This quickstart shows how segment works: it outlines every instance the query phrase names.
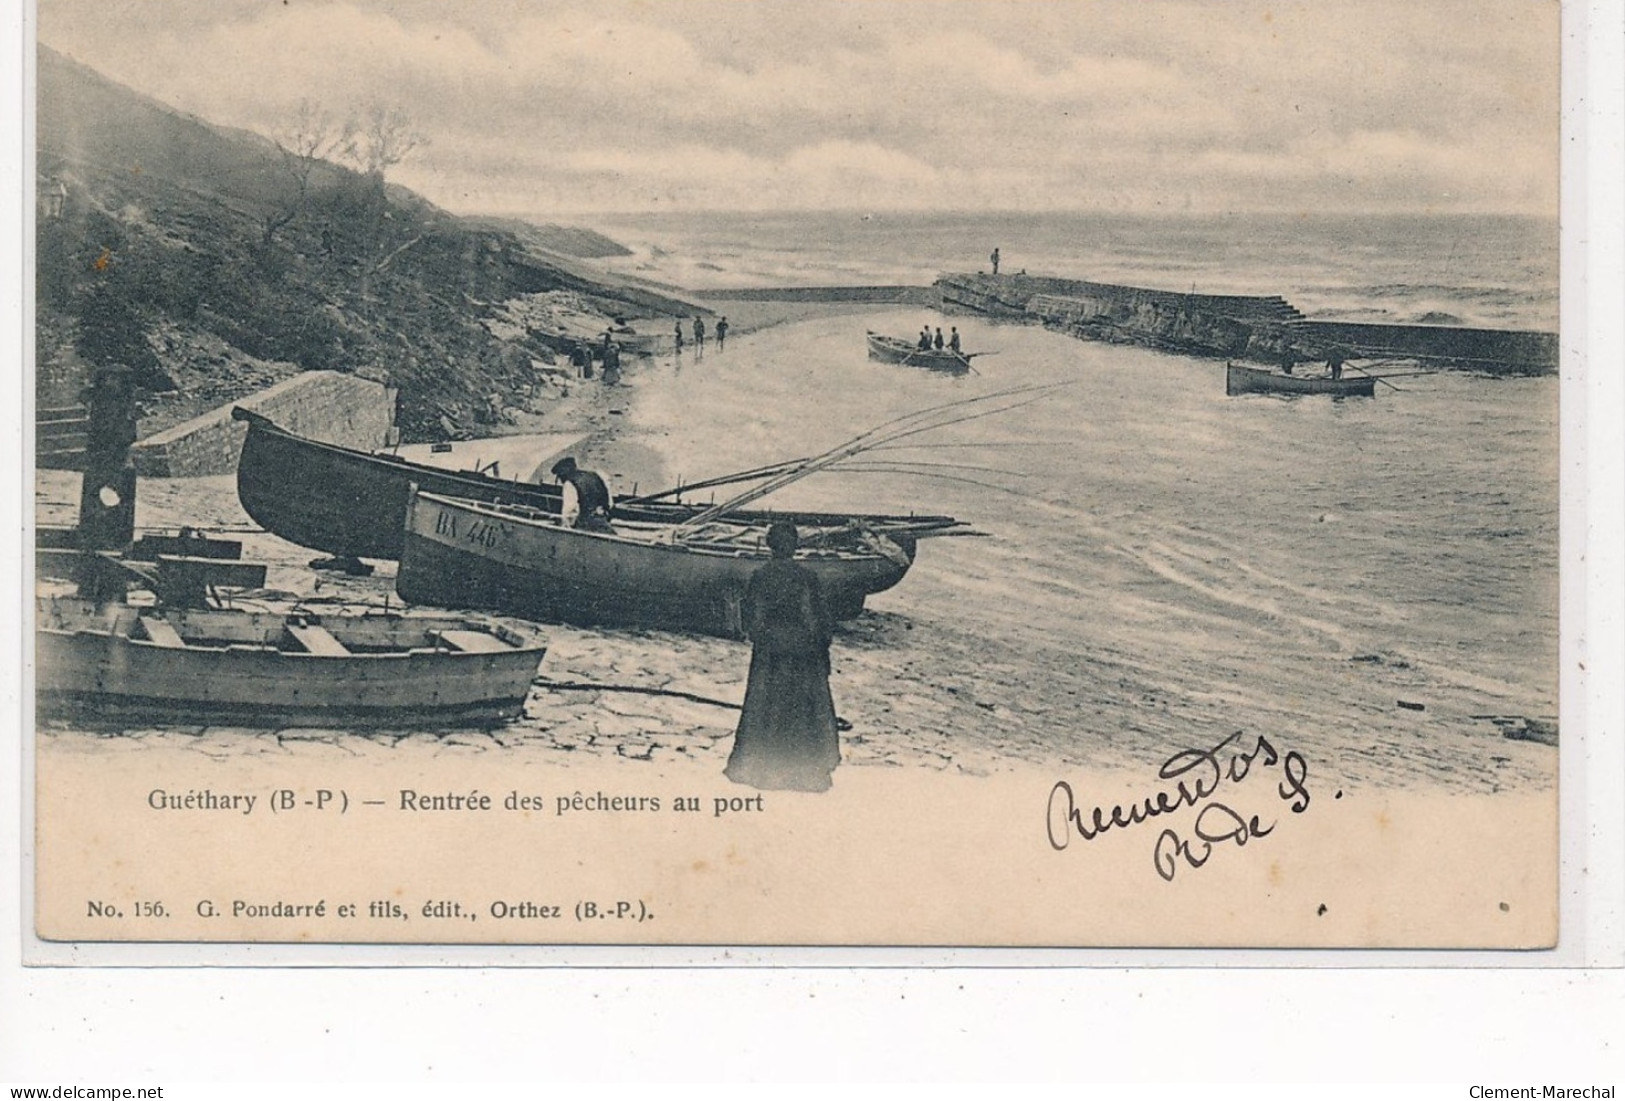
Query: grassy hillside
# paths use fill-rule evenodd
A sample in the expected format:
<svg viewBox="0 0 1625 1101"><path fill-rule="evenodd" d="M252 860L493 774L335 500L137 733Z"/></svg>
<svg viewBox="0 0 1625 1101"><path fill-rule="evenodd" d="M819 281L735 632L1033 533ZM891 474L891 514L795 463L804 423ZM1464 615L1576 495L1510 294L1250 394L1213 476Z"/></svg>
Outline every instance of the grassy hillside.
<svg viewBox="0 0 1625 1101"><path fill-rule="evenodd" d="M407 439L439 438L449 427L475 430L492 394L514 394L534 380L533 357L547 359L546 349L508 326L495 336L486 325L509 298L565 290L606 315L644 316L693 312L684 304L644 290L606 285L563 267L532 246L543 240L565 252L573 242L600 253L615 246L595 234L542 231L456 218L406 190L326 162L315 164L302 191L277 146L258 135L209 125L126 89L42 46L38 82L38 161L42 196L66 189L60 213L42 210L37 233L38 403L70 402L93 364L119 361L136 369L146 431L306 369L332 369L386 381L401 391L400 424Z"/></svg>

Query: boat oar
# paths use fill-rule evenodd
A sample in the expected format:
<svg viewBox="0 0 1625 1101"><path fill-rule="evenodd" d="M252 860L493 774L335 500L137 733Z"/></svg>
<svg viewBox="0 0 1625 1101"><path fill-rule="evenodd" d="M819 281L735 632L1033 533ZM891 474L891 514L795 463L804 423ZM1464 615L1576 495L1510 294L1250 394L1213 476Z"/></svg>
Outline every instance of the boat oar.
<svg viewBox="0 0 1625 1101"><path fill-rule="evenodd" d="M1407 392L1389 382L1381 376L1372 375L1360 368L1349 365L1345 365L1350 370L1355 371L1365 377L1370 378L1384 385L1397 392Z"/></svg>
<svg viewBox="0 0 1625 1101"><path fill-rule="evenodd" d="M647 686L558 681L540 677L531 680L532 685L557 691L562 690L629 693L676 698L726 709L741 710L741 704L677 690Z"/></svg>
<svg viewBox="0 0 1625 1101"><path fill-rule="evenodd" d="M621 498L618 504L638 504L654 502L686 492L776 476L809 461L808 457L784 461L766 466L681 485L651 494Z"/></svg>
<svg viewBox="0 0 1625 1101"><path fill-rule="evenodd" d="M865 432L754 488L690 517L673 530L678 533L685 532L719 516L733 511L811 474L881 445L920 433L1011 410L1039 400L1049 392L1073 384L1072 382L1017 387L930 407L897 417ZM1023 396L1024 400L989 410L944 418L943 413L996 399Z"/></svg>

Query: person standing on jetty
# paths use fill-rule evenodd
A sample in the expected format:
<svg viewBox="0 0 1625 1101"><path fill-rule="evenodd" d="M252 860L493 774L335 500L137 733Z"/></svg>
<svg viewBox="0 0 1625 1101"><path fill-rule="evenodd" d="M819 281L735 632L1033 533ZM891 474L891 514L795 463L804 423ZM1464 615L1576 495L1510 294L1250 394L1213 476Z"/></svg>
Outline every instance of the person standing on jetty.
<svg viewBox="0 0 1625 1101"><path fill-rule="evenodd" d="M719 351L723 349L729 326L726 316L722 316L717 323L715 330L717 345Z"/></svg>
<svg viewBox="0 0 1625 1101"><path fill-rule="evenodd" d="M562 488L561 521L563 526L577 530L614 534L608 517L614 504L609 489L597 472L579 468L573 456L564 456L550 470L559 480Z"/></svg>
<svg viewBox="0 0 1625 1101"><path fill-rule="evenodd" d="M1000 251L998 247L995 247L990 256L990 260L992 268L992 275L997 276L999 272L1000 258Z"/></svg>
<svg viewBox="0 0 1625 1101"><path fill-rule="evenodd" d="M675 322L674 337L674 348L676 353L680 354L684 346L684 338L681 320L680 319Z"/></svg>
<svg viewBox="0 0 1625 1101"><path fill-rule="evenodd" d="M706 328L702 317L696 316L693 322L693 336L697 350L703 350L706 333Z"/></svg>
<svg viewBox="0 0 1625 1101"><path fill-rule="evenodd" d="M827 791L840 758L837 719L829 684L831 624L816 574L793 560L799 537L793 524L779 520L770 526L766 539L773 557L750 577L743 605L745 633L753 645L744 705L725 774L730 780L765 790Z"/></svg>

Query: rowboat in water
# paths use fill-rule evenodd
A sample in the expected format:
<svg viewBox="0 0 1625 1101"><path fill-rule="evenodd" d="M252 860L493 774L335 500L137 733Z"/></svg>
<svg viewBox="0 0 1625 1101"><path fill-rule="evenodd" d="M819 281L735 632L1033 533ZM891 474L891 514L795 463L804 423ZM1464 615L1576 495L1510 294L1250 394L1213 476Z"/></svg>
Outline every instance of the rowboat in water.
<svg viewBox="0 0 1625 1101"><path fill-rule="evenodd" d="M1288 375L1266 369L1227 364L1226 394L1230 396L1255 393L1266 393L1296 395L1309 394L1327 394L1335 396L1374 396L1377 378L1370 376L1339 378Z"/></svg>
<svg viewBox="0 0 1625 1101"><path fill-rule="evenodd" d="M554 515L561 511L562 487L503 479L479 473L450 471L408 461L387 453L372 453L308 439L286 431L262 415L237 406L232 417L247 424L247 432L237 465L237 490L243 508L256 523L285 540L339 557L393 559L401 557L403 521L413 484L430 493L469 500L518 505ZM901 516L743 510L731 514L727 522L750 525L783 518L799 525L834 527L856 522L882 534L889 528L958 527L958 522L947 516ZM612 519L676 524L702 511L707 506L663 501L641 503L617 502Z"/></svg>
<svg viewBox="0 0 1625 1101"><path fill-rule="evenodd" d="M882 362L915 366L948 373L963 374L973 369L970 362L971 355L947 349L920 349L917 343L869 331L866 333L869 358Z"/></svg>
<svg viewBox="0 0 1625 1101"><path fill-rule="evenodd" d="M710 523L680 533L671 525L618 521L613 534L562 527L556 515L520 506L494 504L418 491L408 505L396 590L405 601L451 608L489 609L542 621L590 625L657 627L732 637L741 634L741 602L751 574L769 559L764 526ZM803 528L796 560L818 576L830 615L850 620L861 612L866 596L888 589L902 579L912 563L916 547L913 537L862 532L863 549L852 547L854 529Z"/></svg>

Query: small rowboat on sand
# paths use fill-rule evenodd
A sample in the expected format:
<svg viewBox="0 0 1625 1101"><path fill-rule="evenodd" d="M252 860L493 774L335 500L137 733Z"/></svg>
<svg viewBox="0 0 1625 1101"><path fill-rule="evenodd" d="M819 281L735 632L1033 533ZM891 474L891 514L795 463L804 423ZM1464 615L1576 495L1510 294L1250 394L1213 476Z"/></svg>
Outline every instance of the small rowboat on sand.
<svg viewBox="0 0 1625 1101"><path fill-rule="evenodd" d="M1377 378L1373 376L1337 378L1289 375L1265 369L1227 364L1226 383L1226 394L1230 396L1258 393L1294 395L1313 394L1328 394L1334 396L1374 396Z"/></svg>
<svg viewBox="0 0 1625 1101"><path fill-rule="evenodd" d="M947 349L920 349L916 343L868 331L867 336L869 358L882 362L915 366L949 373L962 374L972 370L971 356L979 353L962 353Z"/></svg>
<svg viewBox="0 0 1625 1101"><path fill-rule="evenodd" d="M144 716L261 726L363 722L449 723L500 721L519 715L546 648L539 636L468 617L440 614L282 612L89 598L46 582L36 600L36 680L39 706L43 712L87 714L94 718ZM97 573L111 578L144 567L112 555L71 555L60 551L47 558L47 570L79 574L82 582ZM159 556L154 573L195 571L212 563ZM157 584L158 591L177 589L175 584Z"/></svg>

